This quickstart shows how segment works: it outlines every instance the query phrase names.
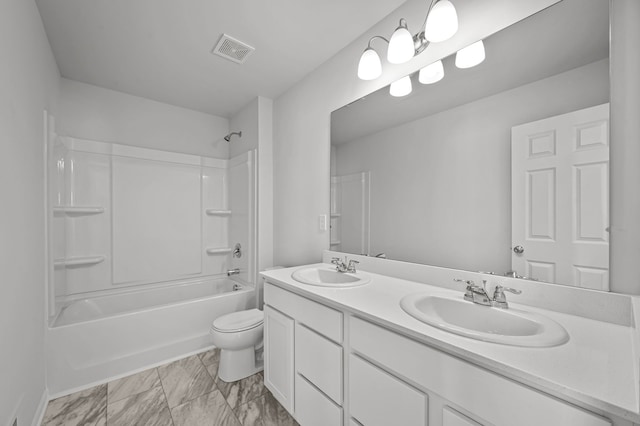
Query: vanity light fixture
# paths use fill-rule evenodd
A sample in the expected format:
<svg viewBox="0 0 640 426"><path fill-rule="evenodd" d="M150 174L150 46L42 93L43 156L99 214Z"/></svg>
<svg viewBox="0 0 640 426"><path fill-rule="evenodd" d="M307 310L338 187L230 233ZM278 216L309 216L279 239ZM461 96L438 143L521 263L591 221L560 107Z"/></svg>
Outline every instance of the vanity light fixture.
<svg viewBox="0 0 640 426"><path fill-rule="evenodd" d="M390 84L390 95L396 97L402 97L408 95L412 90L412 86L411 79L409 75L408 75L397 80Z"/></svg>
<svg viewBox="0 0 640 426"><path fill-rule="evenodd" d="M444 76L444 69L442 61L439 60L423 68L419 72L419 82L422 84L432 84L437 82L441 80Z"/></svg>
<svg viewBox="0 0 640 426"><path fill-rule="evenodd" d="M485 52L484 45L482 39L462 49L456 53L455 63L456 67L464 69L473 67L479 64L484 61L485 57Z"/></svg>
<svg viewBox="0 0 640 426"><path fill-rule="evenodd" d="M381 70L378 66L380 59L377 53L371 46L371 42L376 38L380 38L386 41L389 45L387 52L387 59L390 63L399 64L407 62L415 56L423 52L430 42L439 42L447 40L457 32L458 26L457 12L450 0L432 0L426 16L422 31L412 36L408 29L407 23L404 18L400 19L399 25L394 32L389 40L379 36L375 36L370 39L367 47L361 56L358 67L358 78L365 80L373 80L381 75Z"/></svg>

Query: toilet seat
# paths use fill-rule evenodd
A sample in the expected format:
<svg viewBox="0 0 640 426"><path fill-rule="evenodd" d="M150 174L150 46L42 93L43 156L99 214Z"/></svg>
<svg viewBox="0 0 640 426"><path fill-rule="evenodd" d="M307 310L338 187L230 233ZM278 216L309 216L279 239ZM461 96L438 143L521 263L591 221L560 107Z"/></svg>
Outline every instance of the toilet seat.
<svg viewBox="0 0 640 426"><path fill-rule="evenodd" d="M211 329L223 333L233 333L252 329L263 324L264 316L263 312L255 308L247 310L230 313L222 316L214 320Z"/></svg>

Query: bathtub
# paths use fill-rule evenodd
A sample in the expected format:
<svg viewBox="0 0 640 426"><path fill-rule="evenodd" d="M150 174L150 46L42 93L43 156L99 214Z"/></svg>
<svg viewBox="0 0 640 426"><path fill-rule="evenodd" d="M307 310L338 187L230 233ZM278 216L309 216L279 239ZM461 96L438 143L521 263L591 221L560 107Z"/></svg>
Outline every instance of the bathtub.
<svg viewBox="0 0 640 426"><path fill-rule="evenodd" d="M48 365L48 391L51 398L59 396L102 383L212 347L209 332L210 324L216 317L232 312L255 307L255 288L225 278L194 281L123 293L75 300L63 307L47 331Z"/></svg>

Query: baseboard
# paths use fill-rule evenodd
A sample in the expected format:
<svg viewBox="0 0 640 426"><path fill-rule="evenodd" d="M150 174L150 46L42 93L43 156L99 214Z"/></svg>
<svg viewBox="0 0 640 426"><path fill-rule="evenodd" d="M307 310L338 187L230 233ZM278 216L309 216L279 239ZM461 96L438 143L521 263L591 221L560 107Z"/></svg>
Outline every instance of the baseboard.
<svg viewBox="0 0 640 426"><path fill-rule="evenodd" d="M43 391L42 395L35 414L33 418L32 426L40 426L43 420L49 399L48 391L46 387Z"/></svg>

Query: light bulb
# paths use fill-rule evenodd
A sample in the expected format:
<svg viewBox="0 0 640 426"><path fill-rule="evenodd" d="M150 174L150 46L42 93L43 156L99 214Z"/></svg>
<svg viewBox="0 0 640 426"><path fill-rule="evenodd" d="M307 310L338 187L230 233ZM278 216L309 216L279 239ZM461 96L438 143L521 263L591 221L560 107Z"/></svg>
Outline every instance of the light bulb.
<svg viewBox="0 0 640 426"><path fill-rule="evenodd" d="M485 52L484 45L482 39L462 49L456 53L455 65L459 68L470 68L475 66L479 64L484 61L485 57Z"/></svg>
<svg viewBox="0 0 640 426"><path fill-rule="evenodd" d="M423 84L432 84L437 82L441 80L444 76L444 71L443 64L441 60L440 60L421 69L419 73L419 82Z"/></svg>
<svg viewBox="0 0 640 426"><path fill-rule="evenodd" d="M387 59L390 63L397 64L401 64L407 62L413 58L415 52L413 38L406 26L400 25L391 36L387 53Z"/></svg>
<svg viewBox="0 0 640 426"><path fill-rule="evenodd" d="M376 51L373 48L369 47L363 52L358 65L358 77L363 80L373 80L379 77L382 72L380 59Z"/></svg>
<svg viewBox="0 0 640 426"><path fill-rule="evenodd" d="M428 14L425 26L425 36L428 41L433 42L442 42L452 37L458 31L458 20L456 10L452 3L448 0L439 0L433 7Z"/></svg>
<svg viewBox="0 0 640 426"><path fill-rule="evenodd" d="M406 76L394 82L390 86L390 95L396 97L400 97L408 95L412 90L412 86L410 76Z"/></svg>

